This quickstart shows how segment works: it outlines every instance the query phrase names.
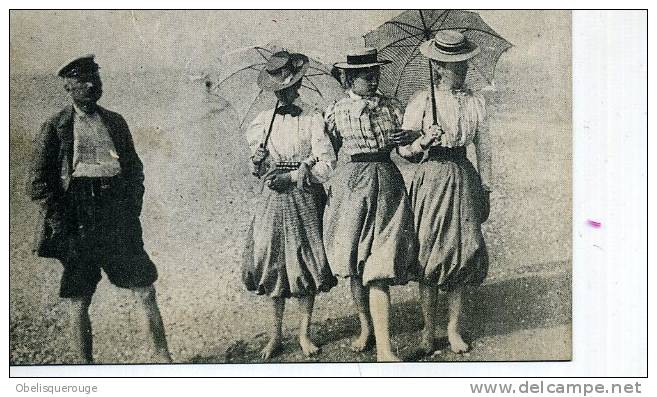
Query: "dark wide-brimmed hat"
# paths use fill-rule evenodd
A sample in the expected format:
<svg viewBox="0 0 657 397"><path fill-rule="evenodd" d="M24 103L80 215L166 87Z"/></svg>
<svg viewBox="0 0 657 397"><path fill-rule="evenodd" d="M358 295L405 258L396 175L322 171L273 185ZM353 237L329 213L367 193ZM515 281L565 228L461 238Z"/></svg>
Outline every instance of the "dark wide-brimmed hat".
<svg viewBox="0 0 657 397"><path fill-rule="evenodd" d="M376 66L379 66L391 63L389 60L379 60L377 57L377 48L366 48L360 50L354 51L346 56L348 62L343 62L335 63L334 66L341 69L355 69L368 68Z"/></svg>
<svg viewBox="0 0 657 397"><path fill-rule="evenodd" d="M287 51L280 51L273 54L259 74L257 82L259 87L268 91L278 91L292 86L303 78L309 66L309 60L307 56L299 53L290 53Z"/></svg>
<svg viewBox="0 0 657 397"><path fill-rule="evenodd" d="M74 58L66 62L58 69L57 74L58 76L63 78L70 77L77 77L81 75L86 74L97 72L99 69L98 63L97 65L94 60L95 56L92 54L88 54L83 56Z"/></svg>
<svg viewBox="0 0 657 397"><path fill-rule="evenodd" d="M437 32L434 38L424 42L420 46L420 50L423 55L431 59L443 62L460 62L470 59L479 54L480 50L476 44L466 38L461 32L454 30L442 30Z"/></svg>

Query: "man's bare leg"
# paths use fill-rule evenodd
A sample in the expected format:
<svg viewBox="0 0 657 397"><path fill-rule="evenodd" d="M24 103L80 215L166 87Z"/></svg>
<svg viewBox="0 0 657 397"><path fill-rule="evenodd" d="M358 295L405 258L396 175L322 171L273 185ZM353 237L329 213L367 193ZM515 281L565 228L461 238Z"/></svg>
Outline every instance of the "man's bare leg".
<svg viewBox="0 0 657 397"><path fill-rule="evenodd" d="M154 344L157 362L166 363L171 363L172 361L167 342L164 326L158 305L157 305L155 288L152 285L147 287L141 287L132 289L141 301L146 313L150 333Z"/></svg>
<svg viewBox="0 0 657 397"><path fill-rule="evenodd" d="M281 297L272 297L273 321L272 328L270 332L270 340L261 352L261 357L266 360L272 357L282 346L282 327L285 305L285 299Z"/></svg>
<svg viewBox="0 0 657 397"><path fill-rule="evenodd" d="M427 354L432 354L434 351L434 342L436 325L437 307L437 294L438 290L437 286L423 282L419 282L419 289L424 323L424 327L422 331L421 346L422 351Z"/></svg>
<svg viewBox="0 0 657 397"><path fill-rule="evenodd" d="M91 296L77 297L69 299L71 329L72 335L72 342L77 358L77 363L88 364L93 364L93 348L91 323L89 315L89 308L91 301Z"/></svg>
<svg viewBox="0 0 657 397"><path fill-rule="evenodd" d="M318 353L320 350L313 342L310 337L310 327L315 297L314 295L298 298L301 315L299 334L299 342L303 352L307 356L311 356Z"/></svg>
<svg viewBox="0 0 657 397"><path fill-rule="evenodd" d="M389 286L383 281L374 281L370 283L369 291L370 303L370 309L376 342L377 356L377 361L386 362L392 362L401 361L392 351L389 328L390 306Z"/></svg>
<svg viewBox="0 0 657 397"><path fill-rule="evenodd" d="M372 339L372 324L370 315L369 298L369 292L368 288L362 285L362 279L354 276L355 277L350 277L352 298L357 310L360 326L360 335L352 341L351 345L352 351L361 352L365 350L371 345Z"/></svg>
<svg viewBox="0 0 657 397"><path fill-rule="evenodd" d="M469 349L468 345L462 338L459 329L459 323L462 306L462 301L463 287L459 286L447 293L448 305L448 316L449 316L447 332L451 350L456 353L466 353Z"/></svg>

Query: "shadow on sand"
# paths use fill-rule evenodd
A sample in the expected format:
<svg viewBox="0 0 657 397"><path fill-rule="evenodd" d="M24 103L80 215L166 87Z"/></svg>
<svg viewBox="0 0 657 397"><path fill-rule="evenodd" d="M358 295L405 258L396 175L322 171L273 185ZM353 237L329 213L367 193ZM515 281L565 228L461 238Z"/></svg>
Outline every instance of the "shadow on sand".
<svg viewBox="0 0 657 397"><path fill-rule="evenodd" d="M571 324L571 278L568 272L547 275L532 274L492 283L470 289L466 293L461 327L466 340L472 342L484 337L511 334L518 331L553 327ZM294 334L286 335L281 352L269 362L363 362L375 361L374 348L361 354L349 351L350 340L360 331L356 315L350 316L329 320L314 325L314 341L323 347L321 353L311 358L304 357L301 353ZM399 355L405 361L419 361L426 358L417 350L423 323L419 302L412 300L393 305L391 316L391 334ZM266 334L259 334L249 341L237 340L223 352L217 351L193 357L190 363L239 363L262 362L259 352L268 340ZM446 329L446 294L441 294L439 299L440 327ZM447 337L437 338L435 349L448 349Z"/></svg>

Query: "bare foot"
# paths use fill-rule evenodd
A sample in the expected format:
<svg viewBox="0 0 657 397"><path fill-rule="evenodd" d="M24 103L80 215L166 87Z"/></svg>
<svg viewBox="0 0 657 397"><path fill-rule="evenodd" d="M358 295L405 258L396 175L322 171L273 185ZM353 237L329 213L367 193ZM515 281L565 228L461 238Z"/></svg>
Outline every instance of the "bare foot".
<svg viewBox="0 0 657 397"><path fill-rule="evenodd" d="M160 351L162 352L158 352L154 355L153 362L156 363L166 364L170 364L173 362L169 352L167 351Z"/></svg>
<svg viewBox="0 0 657 397"><path fill-rule="evenodd" d="M432 354L434 351L434 337L433 332L429 330L423 329L422 332L421 338L420 349L426 354Z"/></svg>
<svg viewBox="0 0 657 397"><path fill-rule="evenodd" d="M377 351L377 361L380 362L401 362L401 359L395 355L392 351L380 351L382 352Z"/></svg>
<svg viewBox="0 0 657 397"><path fill-rule="evenodd" d="M450 345L451 350L455 353L460 354L465 353L471 348L462 338L457 331L452 332L448 332L448 338Z"/></svg>
<svg viewBox="0 0 657 397"><path fill-rule="evenodd" d="M299 335L299 343L304 354L309 357L316 354L320 352L320 348L314 344L308 335Z"/></svg>
<svg viewBox="0 0 657 397"><path fill-rule="evenodd" d="M281 337L277 336L270 339L270 340L261 352L261 358L265 360L269 359L277 352L281 349L282 345Z"/></svg>
<svg viewBox="0 0 657 397"><path fill-rule="evenodd" d="M355 352L362 352L367 350L372 347L373 337L370 332L362 332L357 338L352 341L351 346L351 350Z"/></svg>

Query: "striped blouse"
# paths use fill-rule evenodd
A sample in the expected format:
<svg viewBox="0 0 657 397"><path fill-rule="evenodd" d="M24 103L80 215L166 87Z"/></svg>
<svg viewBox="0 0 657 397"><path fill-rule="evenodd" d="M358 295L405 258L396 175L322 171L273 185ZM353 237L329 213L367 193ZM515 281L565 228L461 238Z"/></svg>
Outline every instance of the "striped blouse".
<svg viewBox="0 0 657 397"><path fill-rule="evenodd" d="M349 97L338 101L330 106L326 110L324 118L328 132L341 148L340 150L349 155L361 153L388 152L395 146L390 143L389 134L401 129L402 115L399 102L394 99L381 96L375 96L367 98L356 95L352 91L348 91Z"/></svg>

